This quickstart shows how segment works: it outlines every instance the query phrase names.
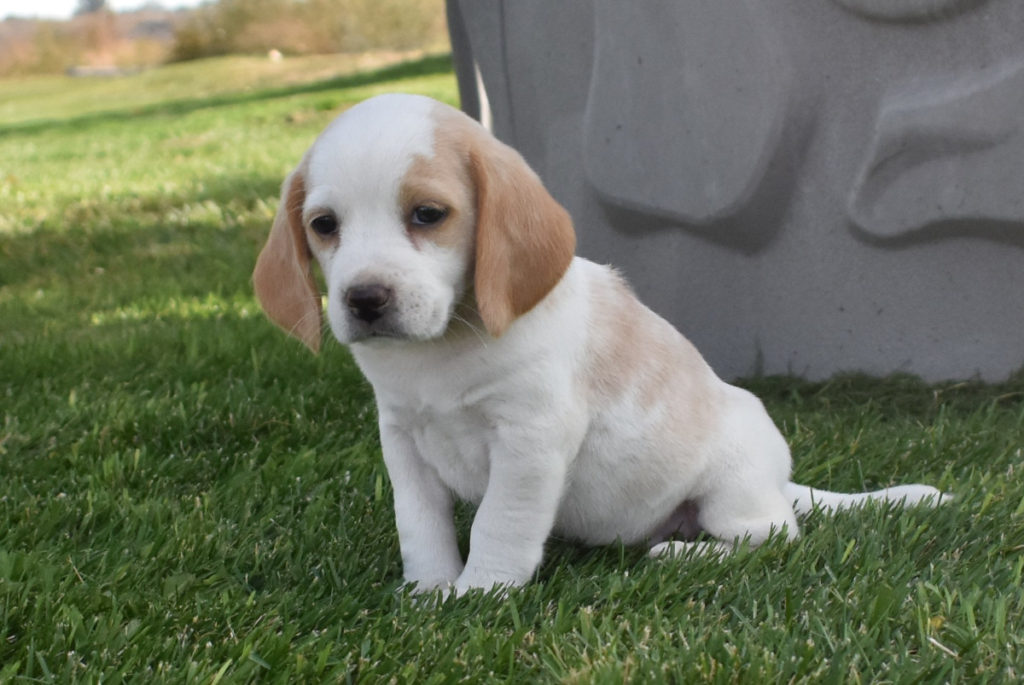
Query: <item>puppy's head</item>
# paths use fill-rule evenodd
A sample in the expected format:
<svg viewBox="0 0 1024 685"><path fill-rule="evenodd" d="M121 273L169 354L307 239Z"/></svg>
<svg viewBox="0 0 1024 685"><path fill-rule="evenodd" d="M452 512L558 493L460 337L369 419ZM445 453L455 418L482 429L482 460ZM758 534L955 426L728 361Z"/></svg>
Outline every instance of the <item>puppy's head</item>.
<svg viewBox="0 0 1024 685"><path fill-rule="evenodd" d="M492 336L500 336L515 319L530 310L557 284L571 261L576 242L570 218L519 155L461 112L423 96L389 95L372 98L346 111L327 127L284 183L281 201L270 235L257 262L253 278L258 300L273 321L316 351L320 346L321 300L310 268L311 257L320 263L328 289L328 319L333 333L343 344L382 337L424 341L444 335L454 317L478 317Z"/></svg>

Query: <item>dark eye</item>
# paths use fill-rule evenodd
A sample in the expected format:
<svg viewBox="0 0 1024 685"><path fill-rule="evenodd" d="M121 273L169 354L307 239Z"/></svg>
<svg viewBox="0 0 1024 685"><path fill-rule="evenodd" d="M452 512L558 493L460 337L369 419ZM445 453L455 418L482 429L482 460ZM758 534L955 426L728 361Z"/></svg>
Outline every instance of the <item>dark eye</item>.
<svg viewBox="0 0 1024 685"><path fill-rule="evenodd" d="M330 215L323 215L313 218L310 225L313 231L322 236L329 236L335 234L338 228L338 224L336 218Z"/></svg>
<svg viewBox="0 0 1024 685"><path fill-rule="evenodd" d="M412 213L411 220L411 224L419 226L432 226L444 220L448 214L448 210L441 207L430 205L423 205L415 208Z"/></svg>

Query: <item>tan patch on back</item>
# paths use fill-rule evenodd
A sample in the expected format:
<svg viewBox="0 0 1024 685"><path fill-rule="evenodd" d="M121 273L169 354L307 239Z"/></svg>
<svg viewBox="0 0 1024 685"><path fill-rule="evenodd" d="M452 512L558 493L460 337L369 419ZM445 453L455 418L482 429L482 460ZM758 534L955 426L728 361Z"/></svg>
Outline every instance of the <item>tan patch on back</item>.
<svg viewBox="0 0 1024 685"><path fill-rule="evenodd" d="M670 324L643 305L624 281L616 274L608 278L595 279L592 284L591 323L592 356L589 371L591 392L598 398L613 400L628 397L645 409L662 404L675 413L681 410L690 414L689 420L703 423L704 415L716 401L717 379L694 346Z"/></svg>

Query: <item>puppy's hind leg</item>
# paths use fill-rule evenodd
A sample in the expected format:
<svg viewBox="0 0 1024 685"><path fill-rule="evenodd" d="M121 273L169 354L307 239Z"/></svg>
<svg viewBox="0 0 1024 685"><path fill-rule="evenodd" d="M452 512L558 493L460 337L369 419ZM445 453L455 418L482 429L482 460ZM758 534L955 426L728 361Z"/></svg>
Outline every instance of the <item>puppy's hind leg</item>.
<svg viewBox="0 0 1024 685"><path fill-rule="evenodd" d="M716 471L705 491L697 500L698 510L697 521L701 530L713 537L715 541L690 543L672 541L655 546L650 555L688 553L691 549L697 552L732 553L742 542L752 546L760 545L774 533L793 539L800 534L794 510L784 491L788 480L791 461L788 445L756 397L742 389L729 387L733 407L723 418L720 428L722 438L718 443L713 461Z"/></svg>
<svg viewBox="0 0 1024 685"><path fill-rule="evenodd" d="M800 534L794 511L781 491L770 487L756 490L740 488L726 492L719 492L704 499L700 504L698 519L701 529L715 539L710 541L689 541L671 540L655 545L649 552L649 556L700 554L723 555L732 553L744 542L752 547L760 545L774 533L784 534L787 539L794 539Z"/></svg>

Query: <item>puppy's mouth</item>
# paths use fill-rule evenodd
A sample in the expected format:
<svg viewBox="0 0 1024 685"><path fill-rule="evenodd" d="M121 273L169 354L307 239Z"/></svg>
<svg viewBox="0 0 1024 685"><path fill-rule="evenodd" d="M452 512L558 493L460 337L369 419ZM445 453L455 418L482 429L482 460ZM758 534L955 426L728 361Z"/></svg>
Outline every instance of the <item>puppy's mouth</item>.
<svg viewBox="0 0 1024 685"><path fill-rule="evenodd" d="M392 330L380 328L375 328L369 330L363 337L363 339L380 339L403 340L407 340L411 338L409 336Z"/></svg>
<svg viewBox="0 0 1024 685"><path fill-rule="evenodd" d="M335 336L344 344L377 341L407 341L411 342L432 340L443 336L447 326L440 326L436 331L432 325L422 330L408 327L396 317L386 316L371 322L367 322L350 315L346 319L346 324L343 331L336 331Z"/></svg>
<svg viewBox="0 0 1024 685"><path fill-rule="evenodd" d="M390 339L395 340L408 339L410 336L384 320L380 320L372 322L366 322L350 316L348 320L344 336L337 336L342 343L349 343L377 339Z"/></svg>

